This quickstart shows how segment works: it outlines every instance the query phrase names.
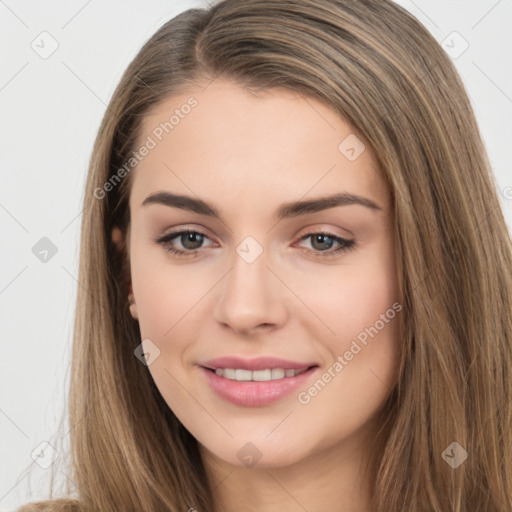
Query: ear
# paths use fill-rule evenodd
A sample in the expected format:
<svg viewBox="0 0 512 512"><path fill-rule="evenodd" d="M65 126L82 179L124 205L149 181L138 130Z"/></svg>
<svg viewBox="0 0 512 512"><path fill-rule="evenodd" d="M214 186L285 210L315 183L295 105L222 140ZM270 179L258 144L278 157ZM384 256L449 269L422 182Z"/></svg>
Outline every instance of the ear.
<svg viewBox="0 0 512 512"><path fill-rule="evenodd" d="M122 277L121 289L125 291L127 295L127 302L132 318L138 320L137 309L132 287L128 254L127 248L128 250L127 244L120 229L116 225L112 230L111 234L112 240L115 246L121 268L121 279Z"/></svg>

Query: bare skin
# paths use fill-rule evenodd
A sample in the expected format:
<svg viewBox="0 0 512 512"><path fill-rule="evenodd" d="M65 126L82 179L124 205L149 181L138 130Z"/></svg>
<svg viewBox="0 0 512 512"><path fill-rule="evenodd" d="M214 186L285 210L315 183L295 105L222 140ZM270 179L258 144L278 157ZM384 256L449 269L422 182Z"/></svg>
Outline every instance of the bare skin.
<svg viewBox="0 0 512 512"><path fill-rule="evenodd" d="M148 369L167 404L199 443L215 502L215 512L256 511L369 512L370 483L361 469L363 457L376 448L372 443L373 417L398 377L398 311L391 307L399 302L390 196L368 147L352 162L338 145L354 131L331 109L318 101L280 88L255 95L229 81L216 80L207 87L191 87L187 93L168 98L144 119L141 143L192 95L198 103L136 166L130 197L130 223L128 246L131 263L131 285L135 302L130 311L139 323L143 340L149 339L161 352ZM302 362L314 361L318 366L304 386L268 405L257 407L235 405L218 396L209 385L199 363L228 354L249 358L271 356ZM357 194L378 204L380 210L353 203L279 220L273 217L281 204L343 193ZM156 203L141 205L149 195L163 191L199 198L219 209L221 219ZM244 247L250 252L263 250L250 264L236 250L249 235L254 241ZM165 235L187 229L200 233L192 240L180 235L163 244L156 241ZM333 253L343 244L328 236L355 241L353 247ZM169 247L190 252L197 248L196 255L184 257L167 252ZM247 451L257 463L249 467L243 456ZM316 392L309 389L320 379L325 383ZM378 333L360 341L372 326ZM348 355L355 339L360 349ZM333 364L343 357L342 371ZM117 229L112 236L119 241Z"/></svg>

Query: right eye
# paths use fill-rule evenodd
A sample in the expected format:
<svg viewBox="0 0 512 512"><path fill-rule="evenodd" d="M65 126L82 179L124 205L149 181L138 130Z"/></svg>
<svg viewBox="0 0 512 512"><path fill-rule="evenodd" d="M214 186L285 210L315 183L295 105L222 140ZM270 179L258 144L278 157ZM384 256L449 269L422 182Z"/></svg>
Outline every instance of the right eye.
<svg viewBox="0 0 512 512"><path fill-rule="evenodd" d="M166 235L157 240L157 243L161 244L167 252L169 252L179 257L192 257L196 256L200 249L205 238L209 238L206 235L197 231L189 230L183 230L175 232ZM181 244L182 248L176 248L171 241L177 239Z"/></svg>

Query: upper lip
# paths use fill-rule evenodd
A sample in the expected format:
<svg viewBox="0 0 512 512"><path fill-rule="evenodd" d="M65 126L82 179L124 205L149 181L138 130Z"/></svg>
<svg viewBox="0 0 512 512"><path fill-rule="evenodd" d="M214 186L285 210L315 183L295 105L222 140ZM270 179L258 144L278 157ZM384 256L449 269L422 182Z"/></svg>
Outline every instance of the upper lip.
<svg viewBox="0 0 512 512"><path fill-rule="evenodd" d="M306 369L313 366L317 366L317 364L313 362L307 363L299 362L268 356L248 359L237 356L227 356L206 361L200 365L213 370L219 368L240 369L244 369L253 371L257 370L272 369L278 368L299 370Z"/></svg>

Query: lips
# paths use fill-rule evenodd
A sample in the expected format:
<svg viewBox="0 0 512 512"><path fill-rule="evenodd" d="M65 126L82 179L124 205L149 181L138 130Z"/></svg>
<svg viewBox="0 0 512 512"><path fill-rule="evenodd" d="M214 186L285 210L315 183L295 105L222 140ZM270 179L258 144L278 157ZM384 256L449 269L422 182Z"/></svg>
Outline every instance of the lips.
<svg viewBox="0 0 512 512"><path fill-rule="evenodd" d="M284 398L295 390L304 385L318 373L319 365L313 362L300 362L271 357L262 357L251 359L246 359L235 356L230 356L206 361L200 365L201 372L210 388L218 397L235 405L245 407L259 407L269 405ZM267 381L269 371L275 379Z"/></svg>

